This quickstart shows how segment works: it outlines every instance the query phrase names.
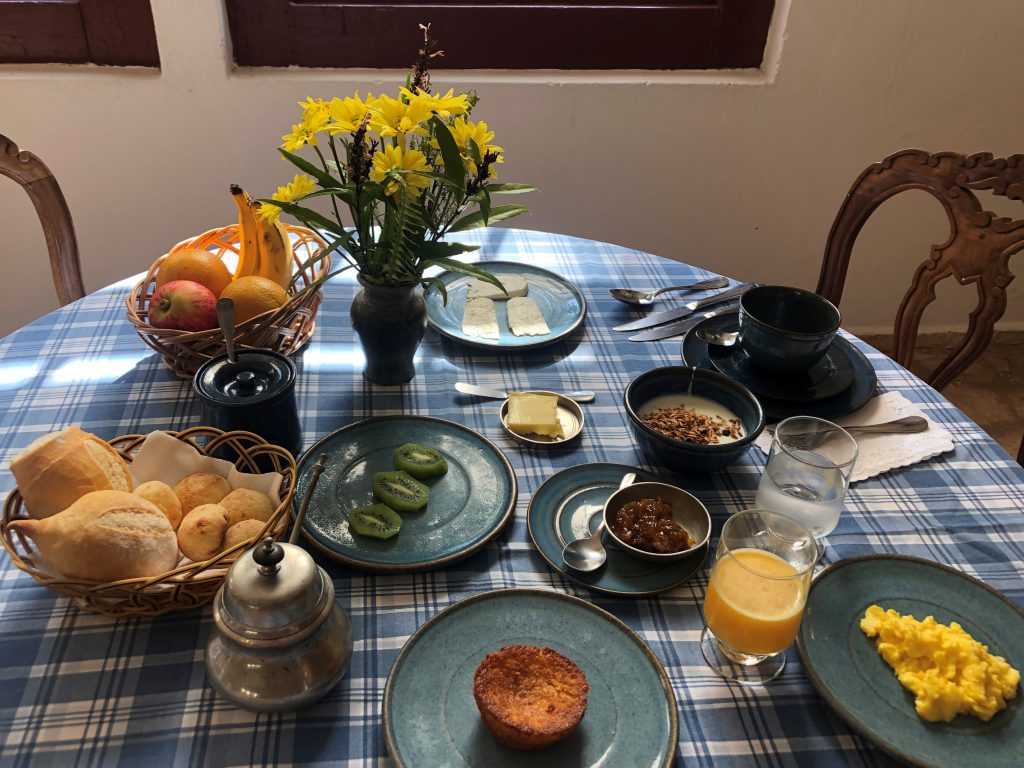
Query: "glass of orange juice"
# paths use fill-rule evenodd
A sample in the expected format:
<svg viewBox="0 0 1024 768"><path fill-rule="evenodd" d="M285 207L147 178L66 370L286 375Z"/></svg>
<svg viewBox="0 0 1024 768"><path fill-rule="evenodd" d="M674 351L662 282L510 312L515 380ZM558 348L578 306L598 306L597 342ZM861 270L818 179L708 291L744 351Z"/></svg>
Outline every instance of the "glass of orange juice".
<svg viewBox="0 0 1024 768"><path fill-rule="evenodd" d="M819 552L814 536L809 530L787 517L771 511L755 509L735 514L726 521L720 536L704 604L704 613L707 626L701 637L702 652L710 666L727 679L750 685L764 684L778 676L786 664L784 651L794 642L802 616L813 571Z"/></svg>

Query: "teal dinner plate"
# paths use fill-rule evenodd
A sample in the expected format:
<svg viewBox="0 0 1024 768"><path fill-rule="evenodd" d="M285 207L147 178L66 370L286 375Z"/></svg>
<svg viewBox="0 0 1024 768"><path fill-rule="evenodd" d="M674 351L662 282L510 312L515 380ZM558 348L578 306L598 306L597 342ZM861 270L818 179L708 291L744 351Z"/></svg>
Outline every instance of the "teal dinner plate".
<svg viewBox="0 0 1024 768"><path fill-rule="evenodd" d="M299 463L295 505L297 509L305 493L312 468L320 454L327 454L326 467L316 486L303 523L303 535L315 547L327 555L349 565L370 570L407 571L437 567L474 553L497 535L513 514L518 492L514 470L499 449L481 435L461 425L432 417L403 415L375 417L352 424L321 439L305 453ZM380 540L351 533L347 520L349 510L375 502L370 485L374 472L394 470L393 457L395 448L410 442L434 447L445 456L449 469L445 475L425 481L430 491L428 505L417 513L403 513L401 531L389 540Z"/></svg>
<svg viewBox="0 0 1024 768"><path fill-rule="evenodd" d="M495 306L500 337L496 340L468 336L462 332L462 321L469 284L474 278L455 272L444 272L436 276L444 283L448 299L445 305L437 288L429 288L424 292L429 324L442 335L470 346L497 349L529 349L551 344L565 337L581 325L586 314L586 302L584 296L574 285L553 272L527 264L502 261L483 261L473 264L500 278L503 274L520 274L526 276L528 287L527 296L535 301L550 330L549 334L542 336L515 336L508 326L505 300L495 300Z"/></svg>
<svg viewBox="0 0 1024 768"><path fill-rule="evenodd" d="M919 558L894 555L869 555L836 561L813 580L796 645L804 669L819 692L849 726L903 762L916 766L1009 768L1022 765L1024 753L1024 717L1020 713L1022 692L987 723L971 716L959 716L951 723L928 723L916 715L913 695L902 687L889 666L876 651L876 639L867 637L858 627L867 607L874 604L922 619L929 615L944 625L954 621L996 655L1003 656L1013 668L1024 669L1024 611L991 587L957 570Z"/></svg>
<svg viewBox="0 0 1024 768"><path fill-rule="evenodd" d="M447 608L422 625L405 644L391 670L384 691L382 713L388 750L399 768L426 766L475 766L491 768L582 768L602 766L671 766L679 733L675 697L663 667L648 646L618 618L578 598L547 590L509 589L474 595ZM522 644L548 647L570 658L585 674L590 688L585 717L567 738L539 751L512 750L498 743L481 720L472 692L474 672L485 656L505 646Z"/></svg>
<svg viewBox="0 0 1024 768"><path fill-rule="evenodd" d="M608 463L590 463L570 467L552 476L539 487L532 497L527 514L529 534L539 552L552 568L566 576L597 591L621 595L646 595L668 590L684 582L700 569L707 555L707 545L680 560L664 563L656 563L636 558L617 546L606 533L602 539L608 554L606 564L596 571L587 573L573 570L564 563L562 553L566 542L589 534L598 527L605 501L617 489L624 475L630 472L637 473L637 481L661 481L661 479L640 468Z"/></svg>

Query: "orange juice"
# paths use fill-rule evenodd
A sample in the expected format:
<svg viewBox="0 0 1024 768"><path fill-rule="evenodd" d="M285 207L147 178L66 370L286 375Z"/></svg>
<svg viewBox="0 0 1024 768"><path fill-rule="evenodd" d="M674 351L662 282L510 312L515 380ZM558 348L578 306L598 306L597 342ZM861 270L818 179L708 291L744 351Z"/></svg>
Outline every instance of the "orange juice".
<svg viewBox="0 0 1024 768"><path fill-rule="evenodd" d="M806 597L805 575L800 575L792 565L773 553L756 549L740 548L720 557L713 569L705 601L704 612L709 627L717 638L738 651L753 655L779 654L795 640Z"/></svg>

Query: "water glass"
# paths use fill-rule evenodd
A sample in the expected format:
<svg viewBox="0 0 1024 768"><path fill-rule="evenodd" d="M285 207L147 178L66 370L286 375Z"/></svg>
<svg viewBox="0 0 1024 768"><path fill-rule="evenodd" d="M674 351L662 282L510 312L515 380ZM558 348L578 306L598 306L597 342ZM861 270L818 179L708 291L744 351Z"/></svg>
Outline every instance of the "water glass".
<svg viewBox="0 0 1024 768"><path fill-rule="evenodd" d="M742 684L757 685L766 683L779 675L785 666L785 651L794 641L799 627L819 549L811 532L787 517L768 510L754 509L735 514L726 521L720 537L704 603L704 614L707 626L701 638L701 647L707 663L723 677Z"/></svg>
<svg viewBox="0 0 1024 768"><path fill-rule="evenodd" d="M858 446L853 437L838 425L815 417L798 416L783 420L776 428L769 457L757 491L756 506L775 511L787 516L811 530L816 537L824 537L836 528L858 452Z"/></svg>

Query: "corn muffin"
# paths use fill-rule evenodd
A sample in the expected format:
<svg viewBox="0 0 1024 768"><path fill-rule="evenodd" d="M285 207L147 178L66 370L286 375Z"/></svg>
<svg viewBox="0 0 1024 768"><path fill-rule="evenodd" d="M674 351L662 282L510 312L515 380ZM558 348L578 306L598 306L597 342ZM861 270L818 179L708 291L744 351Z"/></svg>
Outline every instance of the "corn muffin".
<svg viewBox="0 0 1024 768"><path fill-rule="evenodd" d="M473 693L484 723L501 743L514 749L540 749L565 738L578 726L586 711L589 686L585 675L574 662L550 648L525 645L511 645L487 655L475 671Z"/></svg>

